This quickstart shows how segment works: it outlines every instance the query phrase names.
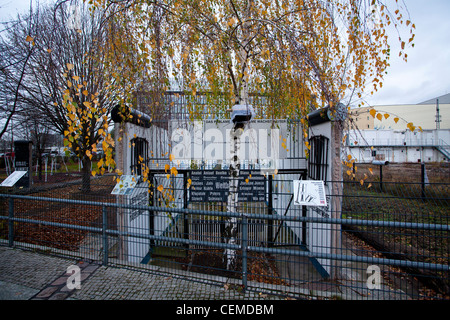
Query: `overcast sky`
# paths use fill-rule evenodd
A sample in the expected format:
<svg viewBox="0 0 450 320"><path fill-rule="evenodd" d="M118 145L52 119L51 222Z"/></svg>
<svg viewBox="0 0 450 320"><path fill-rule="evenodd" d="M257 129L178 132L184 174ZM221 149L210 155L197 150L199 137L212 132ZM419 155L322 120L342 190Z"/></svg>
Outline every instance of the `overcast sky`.
<svg viewBox="0 0 450 320"><path fill-rule="evenodd" d="M391 38L392 51L391 65L382 88L373 96L365 98L367 102L372 105L401 104L414 104L450 93L450 0L404 0L408 9L411 21L416 25L415 47L407 49L408 59L407 63L398 57L399 46L396 32ZM0 0L0 19L4 20L9 16L29 10L30 0ZM49 0L40 0L41 4Z"/></svg>

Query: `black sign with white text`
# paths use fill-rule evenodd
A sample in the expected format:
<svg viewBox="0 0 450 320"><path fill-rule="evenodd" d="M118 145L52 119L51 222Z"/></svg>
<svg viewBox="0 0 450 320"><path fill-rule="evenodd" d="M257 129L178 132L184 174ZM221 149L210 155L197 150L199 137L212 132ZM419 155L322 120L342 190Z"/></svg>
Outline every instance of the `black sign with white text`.
<svg viewBox="0 0 450 320"><path fill-rule="evenodd" d="M189 201L194 202L227 202L229 191L230 174L229 170L192 170L190 175L191 183L189 197ZM259 170L240 170L238 180L239 180L238 189L238 201L243 202L261 202L265 201L266 186L265 177L261 174Z"/></svg>

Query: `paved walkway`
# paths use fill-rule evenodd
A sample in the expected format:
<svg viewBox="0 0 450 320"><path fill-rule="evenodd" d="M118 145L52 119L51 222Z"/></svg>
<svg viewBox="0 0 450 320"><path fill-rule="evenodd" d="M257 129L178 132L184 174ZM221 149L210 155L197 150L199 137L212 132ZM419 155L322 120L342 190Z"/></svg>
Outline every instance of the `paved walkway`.
<svg viewBox="0 0 450 320"><path fill-rule="evenodd" d="M168 276L156 275L133 269L102 266L93 261L81 261L56 257L29 251L0 246L0 300L284 300L282 296L271 296L254 292L242 292L230 286L216 286L204 283L195 282Z"/></svg>

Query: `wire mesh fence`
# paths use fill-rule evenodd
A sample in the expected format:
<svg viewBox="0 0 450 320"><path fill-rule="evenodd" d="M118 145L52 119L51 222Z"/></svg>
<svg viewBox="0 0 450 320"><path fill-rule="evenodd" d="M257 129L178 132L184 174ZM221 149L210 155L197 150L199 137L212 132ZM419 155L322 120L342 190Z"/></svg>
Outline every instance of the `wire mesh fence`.
<svg viewBox="0 0 450 320"><path fill-rule="evenodd" d="M34 249L42 252L98 260L105 264L141 266L146 271L173 274L194 280L208 281L218 285L231 285L249 290L282 294L305 299L450 299L449 259L449 185L445 183L405 183L383 182L383 188L377 181L367 182L343 181L343 194L329 196L341 198L342 208L339 219L331 219L327 212L292 204L292 180L301 178L303 173L287 173L265 178L266 187L262 198L257 201L239 201L236 212L230 212L228 201L192 202L186 182L190 173L182 171L164 187L171 190L172 199L169 203L156 187L166 177L156 174L151 178L160 182L147 185L138 185L130 195L111 195L116 182L115 174L91 178L91 192L82 193L80 177L39 186L35 185L31 189L1 190L0 239L4 245Z"/></svg>

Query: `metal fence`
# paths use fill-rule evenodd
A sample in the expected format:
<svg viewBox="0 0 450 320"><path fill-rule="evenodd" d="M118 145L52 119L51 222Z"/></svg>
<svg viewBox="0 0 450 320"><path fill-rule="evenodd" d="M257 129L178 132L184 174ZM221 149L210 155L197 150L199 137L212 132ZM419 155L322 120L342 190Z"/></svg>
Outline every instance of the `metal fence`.
<svg viewBox="0 0 450 320"><path fill-rule="evenodd" d="M92 181L90 194L82 194L78 182L24 191L0 194L0 240L3 245L34 249L41 252L97 260L104 264L120 266L133 265L149 272L169 274L197 281L204 281L219 285L230 285L247 290L285 295L304 299L450 299L449 257L449 184L393 183L366 182L344 181L342 198L342 211L338 219L312 214L312 209L291 204L293 174L275 176L271 181L264 202L241 202L236 213L228 212L226 202L192 203L184 195L186 177L181 172L172 183L173 201L166 204L155 191L149 205L136 205L110 193L115 185L114 176L103 176ZM232 218L236 218L236 239L231 243L225 231ZM227 268L227 257L233 257L235 262L232 268ZM155 189L145 187L140 194L151 194Z"/></svg>

